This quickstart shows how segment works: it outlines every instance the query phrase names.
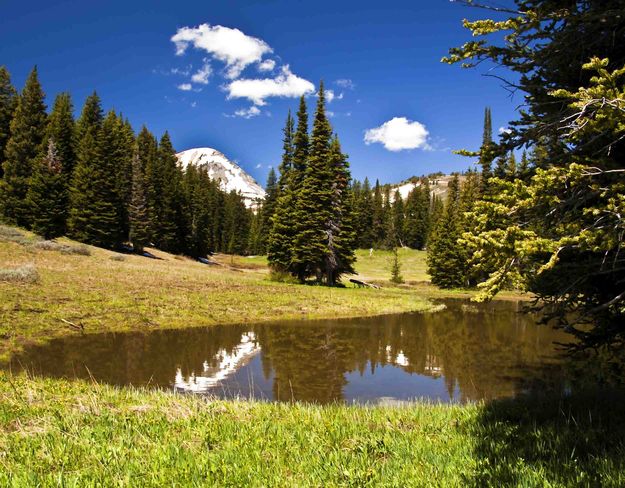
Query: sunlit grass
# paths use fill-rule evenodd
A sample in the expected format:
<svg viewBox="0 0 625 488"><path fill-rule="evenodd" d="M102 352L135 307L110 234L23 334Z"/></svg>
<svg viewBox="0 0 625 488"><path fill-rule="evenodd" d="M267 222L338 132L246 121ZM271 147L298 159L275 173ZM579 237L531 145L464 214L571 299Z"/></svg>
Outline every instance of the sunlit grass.
<svg viewBox="0 0 625 488"><path fill-rule="evenodd" d="M46 486L434 486L623 486L625 482L625 403L615 398L611 404L598 397L575 403L573 399L514 400L490 404L448 405L422 403L401 407L324 406L211 400L162 392L113 387L76 381L29 379L23 375L12 377L0 372L0 486Z"/></svg>

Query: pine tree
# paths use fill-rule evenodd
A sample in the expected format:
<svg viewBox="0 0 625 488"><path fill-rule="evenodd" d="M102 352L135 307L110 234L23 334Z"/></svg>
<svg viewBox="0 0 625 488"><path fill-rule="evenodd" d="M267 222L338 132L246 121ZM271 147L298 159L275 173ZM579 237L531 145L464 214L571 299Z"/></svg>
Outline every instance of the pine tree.
<svg viewBox="0 0 625 488"><path fill-rule="evenodd" d="M128 209L129 223L129 239L132 244L134 251L139 254L143 253L145 247L149 242L149 221L145 188L145 181L138 152L138 148L135 145L132 156L132 188L130 204Z"/></svg>
<svg viewBox="0 0 625 488"><path fill-rule="evenodd" d="M458 177L456 174L449 184L447 203L443 214L432 237L428 250L427 258L428 272L430 274L432 283L443 288L451 288L464 286L464 275L465 261L458 240L461 236L461 227L459 221L460 189Z"/></svg>
<svg viewBox="0 0 625 488"><path fill-rule="evenodd" d="M404 202L398 189L394 194L391 211L391 217L389 220L391 224L389 231L390 238L387 239L391 246L391 248L395 248L398 246L403 246L405 240L404 236L405 218Z"/></svg>
<svg viewBox="0 0 625 488"><path fill-rule="evenodd" d="M372 192L368 178L365 178L360 193L360 197L356 202L356 215L357 243L358 247L368 249L374 247L374 232L373 225L374 205Z"/></svg>
<svg viewBox="0 0 625 488"><path fill-rule="evenodd" d="M328 248L328 232L333 232L327 227L332 217L331 207L333 200L331 184L333 175L329 163L329 147L332 134L332 130L325 113L325 99L323 85L321 83L310 142L309 155L302 182L296 189L296 205L295 220L298 224L293 247L293 252L291 262L295 274L302 283L307 276L316 275L319 281L323 277L331 281L330 264L325 261L333 259ZM296 156L295 160L297 169L297 133L296 136Z"/></svg>
<svg viewBox="0 0 625 488"><path fill-rule="evenodd" d="M68 196L65 178L62 172L62 162L53 139L49 137L47 152L35 160L33 172L27 196L27 200L30 210L33 231L47 239L52 239L64 235L67 215L67 200Z"/></svg>
<svg viewBox="0 0 625 488"><path fill-rule="evenodd" d="M6 67L0 65L0 179L3 175L3 163L5 160L5 151L10 135L10 125L18 100L17 93L11 82L10 75Z"/></svg>
<svg viewBox="0 0 625 488"><path fill-rule="evenodd" d="M66 176L68 184L76 162L76 148L75 125L73 113L74 109L69 93L61 93L55 99L53 107L48 119L48 123L45 136L46 140L53 139L57 153L62 165L62 173Z"/></svg>
<svg viewBox="0 0 625 488"><path fill-rule="evenodd" d="M404 233L407 246L414 249L422 249L426 246L430 230L430 198L429 183L427 178L423 178L419 185L410 192L407 198L405 211L406 215L404 227Z"/></svg>
<svg viewBox="0 0 625 488"><path fill-rule="evenodd" d="M507 161L506 173L506 177L511 180L515 178L517 174L517 167L516 158L513 151L510 151Z"/></svg>
<svg viewBox="0 0 625 488"><path fill-rule="evenodd" d="M118 214L115 204L115 175L111 174L106 163L107 155L103 153L102 140L102 132L103 116L99 97L95 92L87 98L80 117L76 125L78 137L77 150L77 163L72 178L70 190L70 207L68 225L70 233L76 240L104 247L111 247L118 243L122 240L121 230L118 225Z"/></svg>
<svg viewBox="0 0 625 488"><path fill-rule="evenodd" d="M354 218L354 196L350 185L351 177L346 155L342 153L339 138L335 135L330 143L329 154L329 162L331 173L332 204L331 209L332 215L326 225L326 233L328 241L328 253L326 257L325 267L326 283L331 286L335 285L343 274L356 272L353 267L355 260L354 250L356 246L356 238L353 226Z"/></svg>
<svg viewBox="0 0 625 488"><path fill-rule="evenodd" d="M399 258L397 247L392 248L391 269L391 277L390 281L396 284L400 284L404 282L403 278L401 274L401 264Z"/></svg>
<svg viewBox="0 0 625 488"><path fill-rule="evenodd" d="M531 170L527 154L528 153L524 150L522 154L521 161L517 169L517 177L524 181L528 181L531 176Z"/></svg>
<svg viewBox="0 0 625 488"><path fill-rule="evenodd" d="M497 163L495 168L493 172L493 176L498 178L505 179L507 175L508 171L508 157L504 154L497 158Z"/></svg>
<svg viewBox="0 0 625 488"><path fill-rule="evenodd" d="M157 247L169 252L182 252L184 248L184 240L186 224L182 210L183 204L181 186L181 173L178 167L178 161L168 133L166 131L159 143L156 165L152 167L151 180L154 184L152 191L159 191L153 197L153 213L151 211L153 235Z"/></svg>
<svg viewBox="0 0 625 488"><path fill-rule="evenodd" d="M278 196L280 189L275 171L272 166L268 175L266 186L266 195L264 201L258 209L256 213L258 218L254 218L252 223L258 222L258 227L253 229L255 234L258 233L258 247L253 254L265 254L267 250L269 234L272 227L273 217L276 210Z"/></svg>
<svg viewBox="0 0 625 488"><path fill-rule="evenodd" d="M5 148L5 160L3 166L4 173L3 178L0 182L0 203L2 215L7 223L26 227L30 225L29 207L26 198L35 158L41 150L45 132L47 115L44 100L44 94L38 79L36 66L31 72L19 97L10 126L10 135Z"/></svg>
<svg viewBox="0 0 625 488"><path fill-rule="evenodd" d="M111 202L117 210L117 228L122 240L126 240L129 235L129 219L128 210L130 203L132 184L132 160L134 153L134 136L131 126L112 110L107 113L102 124L102 152L103 156L102 165L106 168L113 190L111 197Z"/></svg>
<svg viewBox="0 0 625 488"><path fill-rule="evenodd" d="M285 191L286 188L289 183L290 173L293 166L294 152L294 122L289 109L285 126L283 130L283 151L282 160L279 169L280 177L278 183L278 193Z"/></svg>
<svg viewBox="0 0 625 488"><path fill-rule="evenodd" d="M488 181L492 176L492 162L494 158L494 154L495 146L492 137L492 128L491 109L487 106L485 109L484 121L483 138L480 150L479 163L481 167L482 187L482 193L488 193Z"/></svg>
<svg viewBox="0 0 625 488"><path fill-rule="evenodd" d="M295 213L298 191L306 166L309 148L308 129L308 117L305 99L301 96L299 109L297 115L297 131L293 136L293 121L289 113L284 130L284 140L280 179L280 193L277 200L267 244L268 261L273 270L281 273L292 271L292 253L297 224Z"/></svg>
<svg viewBox="0 0 625 488"><path fill-rule="evenodd" d="M385 236L385 222L384 205L382 189L378 179L374 188L372 204L372 222L373 246L379 246L383 245Z"/></svg>

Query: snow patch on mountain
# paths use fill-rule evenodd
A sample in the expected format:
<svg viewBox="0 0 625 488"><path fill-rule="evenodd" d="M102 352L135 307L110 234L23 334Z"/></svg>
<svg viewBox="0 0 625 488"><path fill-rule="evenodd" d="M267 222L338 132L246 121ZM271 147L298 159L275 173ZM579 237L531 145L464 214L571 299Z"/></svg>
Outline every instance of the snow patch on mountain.
<svg viewBox="0 0 625 488"><path fill-rule="evenodd" d="M206 167L210 178L214 180L219 180L222 190L228 192L235 191L240 193L245 198L247 206L253 206L257 199L263 199L265 196L265 191L254 179L235 163L229 160L224 154L213 148L203 147L205 148L194 148L183 151L177 154L177 158L185 169L188 165L202 166Z"/></svg>

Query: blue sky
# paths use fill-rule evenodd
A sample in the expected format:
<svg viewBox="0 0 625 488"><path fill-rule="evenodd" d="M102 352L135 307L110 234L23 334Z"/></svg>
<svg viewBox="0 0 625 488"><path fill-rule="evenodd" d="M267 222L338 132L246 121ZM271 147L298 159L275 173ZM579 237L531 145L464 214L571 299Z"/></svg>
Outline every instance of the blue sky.
<svg viewBox="0 0 625 488"><path fill-rule="evenodd" d="M488 67L471 70L439 63L449 48L470 40L461 24L463 18L481 18L486 13L444 0L421 0L385 2L351 1L178 1L23 1L5 0L0 7L0 63L7 66L19 90L33 65L37 65L50 106L56 93L70 91L78 113L86 96L96 89L106 109L114 108L127 116L137 131L144 123L158 136L168 129L177 151L204 145L219 149L264 184L269 166L279 163L281 152L281 132L288 109L297 110L297 94L307 93L310 113L314 112L315 94L320 78L335 97L328 107L355 177L395 183L410 176L437 171L449 172L467 168L471 161L451 153L452 149L474 148L480 144L484 106L491 105L495 132L515 117L516 107L523 101L519 94L512 99L496 79L483 76Z"/></svg>

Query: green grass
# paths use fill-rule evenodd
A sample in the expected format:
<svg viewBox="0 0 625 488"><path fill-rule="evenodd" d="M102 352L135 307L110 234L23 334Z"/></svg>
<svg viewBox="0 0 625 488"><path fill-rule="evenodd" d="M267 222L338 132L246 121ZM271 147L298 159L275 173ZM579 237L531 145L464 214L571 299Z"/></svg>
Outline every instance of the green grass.
<svg viewBox="0 0 625 488"><path fill-rule="evenodd" d="M623 486L625 482L625 411L623 399L591 397L583 400L513 400L484 405L437 405L422 403L406 407L363 407L212 401L194 397L85 383L15 377L0 373L0 485L17 487L42 486L386 486L497 486Z"/></svg>
<svg viewBox="0 0 625 488"><path fill-rule="evenodd" d="M357 260L356 265L357 276L364 281L379 282L388 282L391 277L391 268L392 252L384 250L374 250L371 256L369 250L357 250L356 253ZM426 270L426 251L422 251L405 248L398 248L398 256L401 267L401 274L406 283L418 283L429 282L430 278Z"/></svg>

